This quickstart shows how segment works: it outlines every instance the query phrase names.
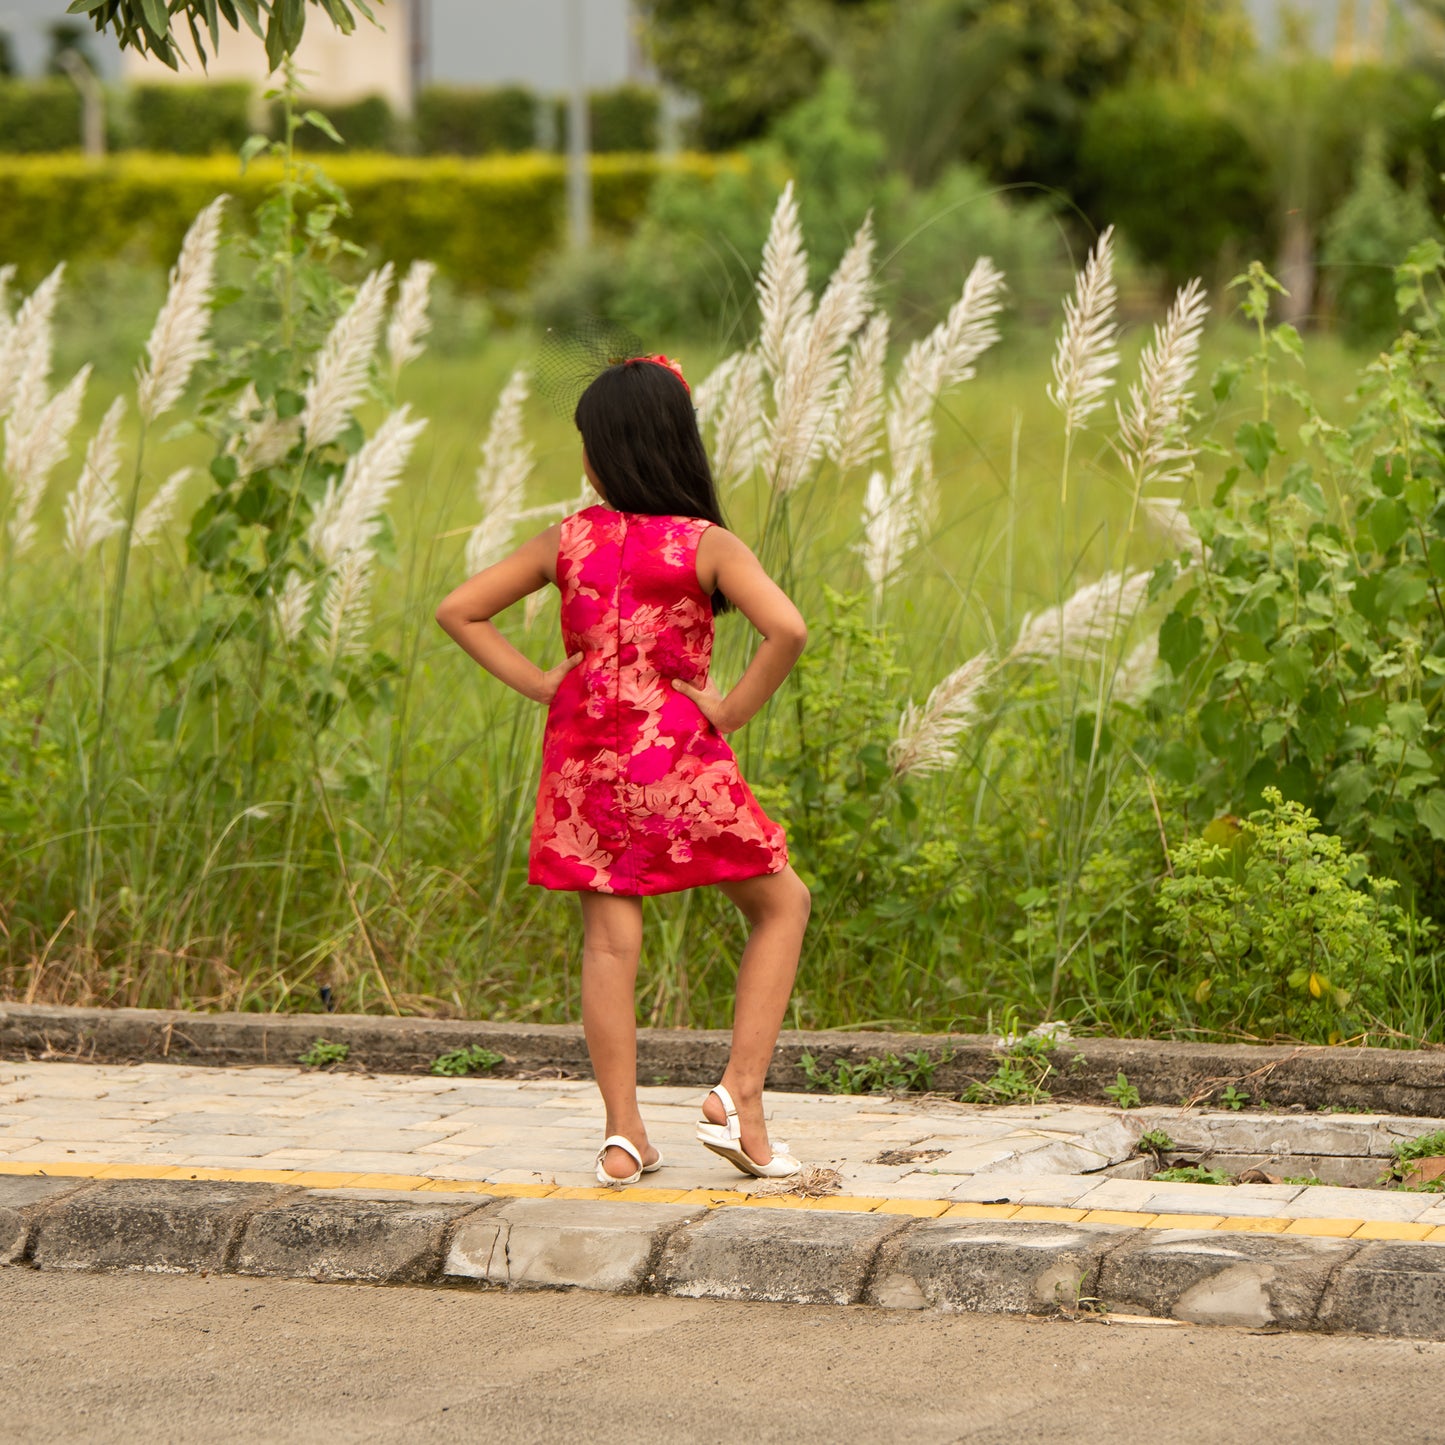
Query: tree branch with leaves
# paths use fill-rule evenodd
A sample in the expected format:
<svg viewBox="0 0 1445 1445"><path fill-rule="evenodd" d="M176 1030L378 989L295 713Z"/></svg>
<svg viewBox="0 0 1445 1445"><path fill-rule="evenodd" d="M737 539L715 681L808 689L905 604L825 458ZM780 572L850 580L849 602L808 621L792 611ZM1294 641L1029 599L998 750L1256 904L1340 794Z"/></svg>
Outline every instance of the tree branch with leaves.
<svg viewBox="0 0 1445 1445"><path fill-rule="evenodd" d="M98 33L112 34L122 48L152 55L172 69L178 69L181 56L174 30L184 23L203 68L209 56L218 53L224 29L239 31L242 25L264 40L268 61L274 70L299 47L310 6L320 8L338 29L349 35L356 27L356 12L374 23L375 19L369 0L72 0L67 13L89 15Z"/></svg>

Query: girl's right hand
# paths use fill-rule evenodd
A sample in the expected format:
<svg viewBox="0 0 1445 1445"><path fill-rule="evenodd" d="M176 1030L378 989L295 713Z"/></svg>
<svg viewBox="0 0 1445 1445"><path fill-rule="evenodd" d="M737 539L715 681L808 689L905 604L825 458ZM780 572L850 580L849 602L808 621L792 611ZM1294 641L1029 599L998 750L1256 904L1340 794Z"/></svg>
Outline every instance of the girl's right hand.
<svg viewBox="0 0 1445 1445"><path fill-rule="evenodd" d="M579 652L569 656L562 662L541 674L541 682L534 696L534 700L545 705L550 705L567 674L583 661L583 653Z"/></svg>

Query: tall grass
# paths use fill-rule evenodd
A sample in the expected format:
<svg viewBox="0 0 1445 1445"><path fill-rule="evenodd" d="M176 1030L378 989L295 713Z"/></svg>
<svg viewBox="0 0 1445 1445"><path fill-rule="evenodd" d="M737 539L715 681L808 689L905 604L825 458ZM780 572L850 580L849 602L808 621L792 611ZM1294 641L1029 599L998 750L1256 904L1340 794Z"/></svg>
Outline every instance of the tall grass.
<svg viewBox="0 0 1445 1445"><path fill-rule="evenodd" d="M581 460L572 427L526 395L527 336L500 336L464 353L426 353L425 273L399 287L380 272L353 292L321 292L314 312L262 321L295 333L289 349L248 351L222 316L212 343L186 330L181 352L222 354L157 425L160 364L152 348L136 398L113 359L88 381L81 413L35 505L33 545L5 553L0 677L0 996L30 1000L247 1009L317 1009L323 984L340 1007L551 1021L576 1017L576 903L524 885L542 722L538 709L479 674L430 622L436 598L576 495ZM799 675L737 741L750 779L782 822L818 901L792 1020L802 1026L978 1027L1014 1005L1124 1032L1188 1032L1188 1009L1147 926L1148 896L1174 832L1200 823L1141 758L1138 738L1170 728L1147 713L1151 566L1189 553L1178 515L1214 478L1191 437L1233 430L1234 418L1210 399L1190 414L1201 298L1186 291L1152 338L1118 335L1097 257L1054 335L1010 335L1004 279L983 258L938 328L885 368L887 320L873 305L867 227L821 295L809 294L804 240L786 196L763 259L759 341L724 359L674 339L704 406L732 523L794 591L816 639ZM709 892L650 901L640 1008L653 1024L726 1024L741 924L721 898ZM280 452L253 521L215 458ZM544 661L558 649L554 597L505 618L514 641ZM54 354L79 374L58 282L35 306L53 306L60 332L24 383L50 406ZM1439 1028L1426 988L1402 985L1397 1027L1415 1038ZM721 622L716 666L726 682L746 659L746 629ZM1343 389L1346 357L1325 346L1316 396ZM1223 325L1201 340L1211 360L1245 344ZM181 268L154 334L176 335ZM24 499L9 475L8 520Z"/></svg>

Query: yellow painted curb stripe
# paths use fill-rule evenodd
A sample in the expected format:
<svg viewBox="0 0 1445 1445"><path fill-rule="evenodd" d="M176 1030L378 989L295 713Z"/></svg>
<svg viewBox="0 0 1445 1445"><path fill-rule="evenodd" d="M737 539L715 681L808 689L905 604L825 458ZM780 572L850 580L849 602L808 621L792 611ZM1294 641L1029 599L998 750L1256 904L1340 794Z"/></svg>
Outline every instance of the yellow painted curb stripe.
<svg viewBox="0 0 1445 1445"><path fill-rule="evenodd" d="M0 1161L0 1175L98 1179L138 1179L273 1183L313 1189L381 1189L435 1193L485 1194L492 1197L672 1203L718 1208L730 1206L865 1213L948 1219L1010 1219L1016 1222L1103 1223L1154 1229L1179 1229L1274 1233L1369 1240L1393 1240L1445 1244L1445 1226L1412 1222L1156 1213L950 1201L946 1199L890 1199L877 1197L832 1195L814 1198L785 1194L761 1195L726 1189L670 1189L650 1186L610 1187L563 1187L545 1184L497 1183L398 1174L199 1167L89 1162Z"/></svg>

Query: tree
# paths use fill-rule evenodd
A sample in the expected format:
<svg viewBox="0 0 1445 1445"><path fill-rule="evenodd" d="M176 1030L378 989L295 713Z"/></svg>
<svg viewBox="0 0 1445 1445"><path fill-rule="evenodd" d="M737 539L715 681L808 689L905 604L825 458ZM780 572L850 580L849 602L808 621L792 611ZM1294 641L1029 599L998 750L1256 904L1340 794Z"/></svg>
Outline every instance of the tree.
<svg viewBox="0 0 1445 1445"><path fill-rule="evenodd" d="M1083 108L1094 94L1142 75L1190 83L1201 72L1235 61L1253 45L1241 0L640 0L647 43L663 78L700 101L699 138L707 145L730 145L757 137L784 111L811 92L828 63L849 69L876 108L895 163L925 184L956 158L976 160L998 175L1059 185L1070 175Z"/></svg>
<svg viewBox="0 0 1445 1445"><path fill-rule="evenodd" d="M265 42L268 59L274 69L300 45L309 5L318 6L344 34L355 30L355 11L374 21L369 0L72 0L67 13L89 15L98 33L111 33L122 47L151 54L173 69L178 69L180 56L173 35L174 27L183 20L203 66L208 54L202 32L208 35L211 54L219 49L223 29L238 30L242 23Z"/></svg>
<svg viewBox="0 0 1445 1445"><path fill-rule="evenodd" d="M884 42L858 58L856 69L864 91L874 99L895 161L926 182L931 172L959 157L977 163L1001 179L1042 184L1071 193L1086 108L1096 95L1140 78L1187 87L1201 74L1231 65L1252 49L1252 33L1239 0L905 0L901 0ZM952 136L952 154L939 149Z"/></svg>
<svg viewBox="0 0 1445 1445"><path fill-rule="evenodd" d="M761 137L777 117L810 94L847 35L891 18L895 0L638 0L646 43L662 77L671 85L698 100L697 139L705 146L724 150Z"/></svg>

